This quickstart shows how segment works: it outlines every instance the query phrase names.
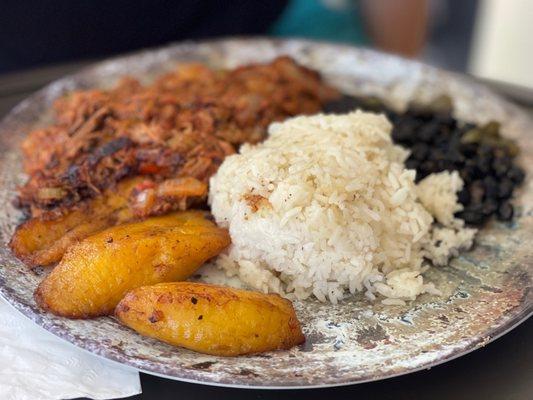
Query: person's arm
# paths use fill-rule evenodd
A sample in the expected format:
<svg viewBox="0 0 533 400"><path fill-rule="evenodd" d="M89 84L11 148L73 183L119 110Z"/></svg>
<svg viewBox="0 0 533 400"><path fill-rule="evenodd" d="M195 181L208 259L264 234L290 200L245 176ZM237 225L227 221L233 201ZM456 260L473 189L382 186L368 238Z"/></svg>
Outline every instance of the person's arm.
<svg viewBox="0 0 533 400"><path fill-rule="evenodd" d="M399 54L409 57L413 57L419 54L424 45L426 37L428 9L427 0L361 0L361 7L367 31L374 45L382 50Z"/></svg>

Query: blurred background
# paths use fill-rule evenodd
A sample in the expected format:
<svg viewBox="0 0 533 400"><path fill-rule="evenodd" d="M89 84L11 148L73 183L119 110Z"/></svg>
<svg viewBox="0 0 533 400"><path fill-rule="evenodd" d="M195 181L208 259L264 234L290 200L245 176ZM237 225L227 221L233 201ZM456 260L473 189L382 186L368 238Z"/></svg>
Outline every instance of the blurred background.
<svg viewBox="0 0 533 400"><path fill-rule="evenodd" d="M3 0L0 18L0 73L16 71L74 61L95 60L112 55L181 40L237 35L262 35L303 37L362 45L415 58L446 68L527 87L533 87L533 57L530 40L533 35L533 0L527 0L249 0L243 1L233 0L56 0L52 1L32 0Z"/></svg>

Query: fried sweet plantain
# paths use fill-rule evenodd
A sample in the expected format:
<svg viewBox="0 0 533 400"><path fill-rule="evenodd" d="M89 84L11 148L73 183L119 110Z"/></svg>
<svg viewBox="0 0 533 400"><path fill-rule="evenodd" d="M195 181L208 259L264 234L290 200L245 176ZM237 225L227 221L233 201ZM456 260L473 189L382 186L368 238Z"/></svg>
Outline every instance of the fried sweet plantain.
<svg viewBox="0 0 533 400"><path fill-rule="evenodd" d="M132 210L127 206L132 189L140 182L141 178L132 178L122 182L115 188L107 190L102 196L86 201L77 208L59 216L45 213L38 217L32 218L18 226L10 242L10 247L16 256L30 266L46 266L60 261L63 255L69 246L80 241L90 235L114 225L132 220L134 216Z"/></svg>
<svg viewBox="0 0 533 400"><path fill-rule="evenodd" d="M70 247L59 264L41 283L35 293L35 299L41 307L57 315L73 318L87 318L111 314L118 303L128 291L140 286L186 279L208 259L216 255L230 243L229 235L226 230L219 228L212 222L206 219L206 213L198 211L174 213L137 222L120 225L102 231Z"/></svg>
<svg viewBox="0 0 533 400"><path fill-rule="evenodd" d="M115 315L121 322L143 335L159 339L167 343L203 353L222 356L234 356L289 348L302 343L305 339L291 302L277 295L260 293L219 286L187 282L172 282L140 287L129 292L116 308Z"/></svg>

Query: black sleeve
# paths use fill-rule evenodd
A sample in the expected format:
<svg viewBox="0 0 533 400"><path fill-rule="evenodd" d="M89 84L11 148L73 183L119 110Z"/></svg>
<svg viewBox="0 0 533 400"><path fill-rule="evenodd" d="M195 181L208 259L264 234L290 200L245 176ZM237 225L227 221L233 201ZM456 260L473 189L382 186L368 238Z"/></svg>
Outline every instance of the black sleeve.
<svg viewBox="0 0 533 400"><path fill-rule="evenodd" d="M55 0L51 1L33 0L3 0L0 15L0 71L23 68L41 64L84 58L98 57L145 47L154 46L184 39L234 35L249 35L265 33L285 7L287 0L195 0Z"/></svg>

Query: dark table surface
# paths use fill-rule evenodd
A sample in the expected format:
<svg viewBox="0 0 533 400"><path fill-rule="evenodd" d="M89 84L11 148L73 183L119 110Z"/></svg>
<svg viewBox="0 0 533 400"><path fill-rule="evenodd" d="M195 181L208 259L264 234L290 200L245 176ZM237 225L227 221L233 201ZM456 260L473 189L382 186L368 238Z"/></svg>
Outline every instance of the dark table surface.
<svg viewBox="0 0 533 400"><path fill-rule="evenodd" d="M155 399L159 400L174 399L192 400L201 399L233 400L248 399L323 399L328 397L360 399L399 400L427 399L438 400L442 399L529 400L533 399L533 347L530 339L533 334L533 319L529 319L509 333L483 348L434 368L387 380L337 388L298 390L249 390L214 387L173 381L141 373L143 393L130 399ZM82 62L42 68L30 71L0 76L0 116L5 115L14 105L45 84L66 74L71 73L84 66L87 62ZM533 91L495 82L490 82L493 88L533 112Z"/></svg>

